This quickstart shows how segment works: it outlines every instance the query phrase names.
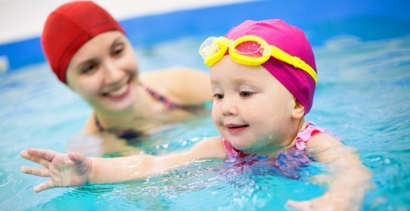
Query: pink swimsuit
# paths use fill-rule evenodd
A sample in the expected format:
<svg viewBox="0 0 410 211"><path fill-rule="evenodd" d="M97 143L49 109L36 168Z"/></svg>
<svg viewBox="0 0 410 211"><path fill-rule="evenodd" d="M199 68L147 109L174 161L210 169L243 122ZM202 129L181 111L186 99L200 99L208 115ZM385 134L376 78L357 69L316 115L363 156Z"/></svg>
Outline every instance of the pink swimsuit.
<svg viewBox="0 0 410 211"><path fill-rule="evenodd" d="M324 130L318 127L311 122L308 122L305 128L303 129L297 134L295 146L281 151L273 158L268 158L267 156L263 156L254 154L247 154L234 148L228 141L222 138L223 144L228 155L226 162L231 163L235 166L239 166L245 164L252 165L258 161L267 160L269 164L277 169L284 175L292 178L296 177L294 172L296 168L306 165L308 163L314 160L308 156L305 150L306 144L312 137L316 135L324 132Z"/></svg>

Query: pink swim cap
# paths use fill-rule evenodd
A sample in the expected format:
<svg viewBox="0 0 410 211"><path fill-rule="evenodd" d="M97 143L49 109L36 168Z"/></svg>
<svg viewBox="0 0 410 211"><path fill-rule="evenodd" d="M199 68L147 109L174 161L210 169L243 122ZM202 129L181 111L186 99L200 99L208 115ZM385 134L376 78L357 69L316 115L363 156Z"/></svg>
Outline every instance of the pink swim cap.
<svg viewBox="0 0 410 211"><path fill-rule="evenodd" d="M124 31L117 21L105 10L91 1L76 1L62 5L52 12L48 17L44 27L41 39L43 50L53 72L57 75L58 79L64 83L66 83L66 71L72 57L82 45L94 37L104 32L115 30L121 31L123 34Z"/></svg>
<svg viewBox="0 0 410 211"><path fill-rule="evenodd" d="M303 31L298 28L288 24L282 20L272 19L273 20L255 21L248 20L233 28L225 35L226 38L234 40L245 35L254 35L263 38L268 44L273 45L288 53L292 56L296 56L300 58L308 64L317 72L314 56L312 48ZM314 79L307 73L290 65L271 57L268 61L262 64L272 75L286 87L289 91L305 108L305 115L309 112L312 106L315 89L316 85Z"/></svg>

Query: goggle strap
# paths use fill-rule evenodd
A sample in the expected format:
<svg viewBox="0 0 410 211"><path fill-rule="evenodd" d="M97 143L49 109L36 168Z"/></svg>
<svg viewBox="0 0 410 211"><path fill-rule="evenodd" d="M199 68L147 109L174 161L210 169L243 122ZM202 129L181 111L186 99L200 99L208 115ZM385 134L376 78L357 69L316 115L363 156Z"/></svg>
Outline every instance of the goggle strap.
<svg viewBox="0 0 410 211"><path fill-rule="evenodd" d="M271 46L271 55L275 58L288 64L293 66L294 67L302 70L306 72L314 79L315 83L317 83L318 78L316 73L313 68L298 57L289 55L289 54L280 49L275 46Z"/></svg>

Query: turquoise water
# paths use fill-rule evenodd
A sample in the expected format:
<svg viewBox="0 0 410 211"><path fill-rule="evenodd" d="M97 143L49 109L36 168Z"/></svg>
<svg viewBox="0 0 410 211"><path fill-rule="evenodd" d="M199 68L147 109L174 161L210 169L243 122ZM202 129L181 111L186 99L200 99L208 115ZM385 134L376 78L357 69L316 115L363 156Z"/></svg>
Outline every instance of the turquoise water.
<svg viewBox="0 0 410 211"><path fill-rule="evenodd" d="M44 179L21 174L19 169L21 165L31 165L19 156L20 151L29 147L46 148L64 152L69 141L81 128L90 111L89 107L76 95L56 81L45 63L26 67L18 71L0 75L0 207L4 210L193 210L283 210L287 199L303 200L318 196L324 191L324 187L307 182L308 177L320 171L320 166L310 166L304 170L302 180L293 180L276 176L267 169L252 167L245 167L240 174L228 168L222 162L209 160L196 162L171 171L171 173L139 181L122 184L85 186L81 188L57 189L37 194L32 191L33 187ZM409 131L410 121L410 34L397 36L392 32L386 37L369 39L364 33L343 33L328 37L314 47L319 73L319 82L315 97L313 108L307 119L331 131L347 145L356 147L363 161L373 172L373 181L377 186L367 192L362 210L410 210L410 145ZM143 149L146 153L159 154L186 149L204 137L218 135L209 115L188 122L170 126L151 136L145 144L133 145ZM172 66L179 64L196 67L207 71L196 51L203 38L194 36L161 43L145 49L136 48L142 70L154 69ZM307 35L314 36L318 31L307 31ZM379 28L380 34L384 30Z"/></svg>

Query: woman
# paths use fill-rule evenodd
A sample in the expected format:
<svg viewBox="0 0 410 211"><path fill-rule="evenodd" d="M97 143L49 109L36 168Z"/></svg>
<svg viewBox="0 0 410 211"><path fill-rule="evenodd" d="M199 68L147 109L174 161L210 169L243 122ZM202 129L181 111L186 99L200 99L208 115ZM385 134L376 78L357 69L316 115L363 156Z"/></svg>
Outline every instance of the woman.
<svg viewBox="0 0 410 211"><path fill-rule="evenodd" d="M206 73L196 70L186 68L152 71L139 75L137 60L132 47L123 29L115 19L105 10L91 1L77 1L64 4L52 12L46 21L41 39L44 52L51 68L61 82L65 83L68 87L81 96L92 107L93 111L83 130L83 134L111 134L121 139L134 139L161 125L182 121L194 117L199 108L203 108L204 102L211 100L212 95L209 84L209 78Z"/></svg>

